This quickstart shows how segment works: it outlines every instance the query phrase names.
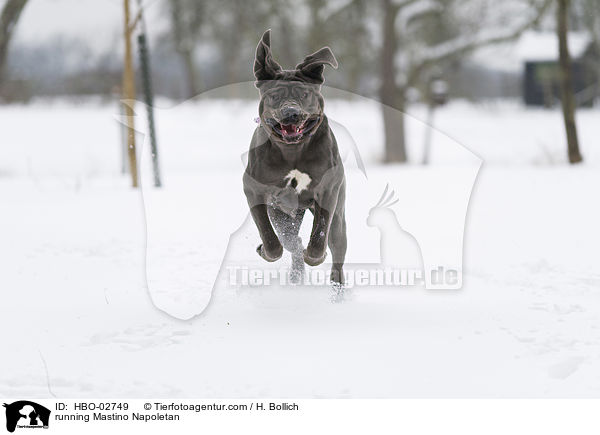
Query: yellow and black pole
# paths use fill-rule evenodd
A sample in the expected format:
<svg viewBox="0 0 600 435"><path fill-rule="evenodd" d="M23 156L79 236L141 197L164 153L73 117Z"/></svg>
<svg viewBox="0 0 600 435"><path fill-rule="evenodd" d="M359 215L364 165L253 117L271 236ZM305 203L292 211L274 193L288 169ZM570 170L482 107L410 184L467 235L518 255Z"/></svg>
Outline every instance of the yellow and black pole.
<svg viewBox="0 0 600 435"><path fill-rule="evenodd" d="M141 73L142 83L147 111L148 128L151 150L154 180L154 187L161 187L161 180L158 153L157 139L156 138L153 105L153 94L148 44L147 43L145 22L143 16L143 7L140 0L138 0L139 10L139 17L141 17L141 30L138 36L138 44L140 60Z"/></svg>

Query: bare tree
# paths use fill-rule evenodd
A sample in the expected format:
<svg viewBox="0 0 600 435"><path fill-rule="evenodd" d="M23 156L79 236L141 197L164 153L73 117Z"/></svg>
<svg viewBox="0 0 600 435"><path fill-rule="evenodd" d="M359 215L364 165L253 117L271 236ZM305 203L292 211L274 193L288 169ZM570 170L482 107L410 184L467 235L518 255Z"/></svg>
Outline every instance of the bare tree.
<svg viewBox="0 0 600 435"><path fill-rule="evenodd" d="M243 82L251 79L251 65L258 32L271 26L268 14L272 2L252 2L244 0L221 0L219 1L206 2L210 19L207 23L207 35L210 39L214 48L217 48L216 57L220 68L218 80L212 85L220 86ZM238 88L230 85L227 89L228 96L237 97Z"/></svg>
<svg viewBox="0 0 600 435"><path fill-rule="evenodd" d="M269 0L265 1L267 8L265 12L268 22L265 27L271 27L277 36L272 43L277 47L285 47L284 51L277 49L279 63L285 68L290 68L298 62L298 58L302 53L299 52L304 48L299 44L298 31L298 24L296 18L298 4L291 0ZM256 39L256 35L248 35L251 40Z"/></svg>
<svg viewBox="0 0 600 435"><path fill-rule="evenodd" d="M348 90L359 93L361 85L361 78L366 75L375 73L377 55L375 50L373 50L369 39L369 33L367 24L368 0L352 0L343 7L338 9L328 18L336 30L343 29L348 37L339 38L335 42L335 52L338 57L344 61L345 85ZM343 72L339 70L338 75ZM330 44L333 42L326 42Z"/></svg>
<svg viewBox="0 0 600 435"><path fill-rule="evenodd" d="M0 82L1 82L5 65L9 43L14 33L15 27L24 8L28 0L7 0L0 16Z"/></svg>
<svg viewBox="0 0 600 435"><path fill-rule="evenodd" d="M357 93L359 92L361 78L374 72L372 67L373 55L369 41L368 16L368 0L347 0L343 2L327 2L323 0L306 0L305 2L309 16L305 52L313 52L325 45L332 48L337 58L343 61L343 68L337 71L334 77L328 78L329 86L339 86Z"/></svg>
<svg viewBox="0 0 600 435"><path fill-rule="evenodd" d="M307 44L310 50L315 49L327 39L326 35L327 27L325 24L325 11L327 4L325 0L305 0L308 7L309 15L309 27L307 33Z"/></svg>
<svg viewBox="0 0 600 435"><path fill-rule="evenodd" d="M256 41L265 29L272 28L274 37L273 43L279 62L286 68L291 68L306 54L315 51L325 45L330 45L338 57L344 59L344 66L329 83L355 90L364 78L373 72L370 57L377 57L367 49L369 36L367 25L368 0L347 0L339 2L328 2L324 0L264 0L252 2L245 0L167 0L164 10L170 18L170 25L162 40L168 40L181 58L185 69L186 92L191 95L199 91L202 86L199 78L204 78L204 85L211 88L252 79L251 68ZM199 71L200 56L204 56L205 75ZM228 91L235 92L237 88L229 86ZM198 54L198 59L194 61L194 51Z"/></svg>
<svg viewBox="0 0 600 435"><path fill-rule="evenodd" d="M196 45L204 19L205 11L204 1L192 1L170 0L169 4L171 24L171 33L176 51L181 57L185 74L186 86L186 97L190 98L196 95L200 90L200 81L194 58L194 49Z"/></svg>
<svg viewBox="0 0 600 435"><path fill-rule="evenodd" d="M404 118L401 113L397 116L397 111L403 112L405 107L405 95L406 89L404 84L398 84L395 60L398 47L398 37L396 29L396 21L403 4L397 5L391 0L383 0L383 37L381 53L381 75L380 100L382 104L385 145L385 162L407 162L404 128Z"/></svg>
<svg viewBox="0 0 600 435"><path fill-rule="evenodd" d="M600 1L596 0L576 0L570 4L571 10L576 13L583 26L583 30L590 36L592 50L591 55L583 60L589 67L591 71L595 71L595 99L600 95Z"/></svg>
<svg viewBox="0 0 600 435"><path fill-rule="evenodd" d="M407 162L405 139L404 118L400 112L406 108L406 93L408 89L415 86L421 78L426 76L430 68L469 53L478 48L515 39L528 29L538 23L551 4L553 0L521 0L501 2L469 1L462 1L459 6L462 14L470 8L475 10L470 21L466 20L457 26L457 34L429 44L417 35L422 23L434 16L442 16L450 12L452 0L382 0L382 33L380 99L383 106L383 115L385 139L385 162ZM527 13L521 13L518 20L514 19L515 11L507 7L509 3L513 5L520 2ZM507 17L498 12L506 8L506 14L512 14L511 26L507 26ZM492 16L487 21L483 19L484 16Z"/></svg>
<svg viewBox="0 0 600 435"><path fill-rule="evenodd" d="M566 132L568 148L568 157L571 164L578 163L583 160L579 148L575 118L575 100L573 91L572 68L572 64L567 42L568 34L568 22L569 0L558 0L557 15L557 29L559 48L559 60L560 66L559 70L560 80L561 101L562 109Z"/></svg>

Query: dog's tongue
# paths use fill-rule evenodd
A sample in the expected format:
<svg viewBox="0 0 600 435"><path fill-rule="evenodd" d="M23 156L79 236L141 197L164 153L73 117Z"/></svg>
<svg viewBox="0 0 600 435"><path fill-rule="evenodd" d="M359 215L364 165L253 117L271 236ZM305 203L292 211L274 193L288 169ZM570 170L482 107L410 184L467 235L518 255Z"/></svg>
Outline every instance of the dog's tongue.
<svg viewBox="0 0 600 435"><path fill-rule="evenodd" d="M289 124L287 125L283 124L281 125L282 129L282 132L286 135L295 135L297 132L297 126L294 124Z"/></svg>

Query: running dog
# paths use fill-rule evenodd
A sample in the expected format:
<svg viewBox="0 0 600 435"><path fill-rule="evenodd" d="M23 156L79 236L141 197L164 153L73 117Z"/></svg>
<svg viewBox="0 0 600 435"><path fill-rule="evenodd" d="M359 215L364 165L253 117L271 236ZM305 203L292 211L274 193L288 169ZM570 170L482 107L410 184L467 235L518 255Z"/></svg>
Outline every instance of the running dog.
<svg viewBox="0 0 600 435"><path fill-rule="evenodd" d="M331 282L341 286L344 282L343 267L347 246L345 214L345 175L336 140L324 112L324 102L321 89L325 64L337 69L337 62L329 47L325 47L308 56L292 70L284 70L273 58L270 45L270 30L266 30L257 46L254 65L255 84L260 94L259 115L261 124L256 128L251 141L247 165L243 178L244 191L262 242L257 249L258 254L269 263L281 259L284 248L292 254L291 282L301 282L305 263L314 267L324 262L328 245L332 256ZM305 249L298 234L306 209L311 211L314 217L309 242Z"/></svg>

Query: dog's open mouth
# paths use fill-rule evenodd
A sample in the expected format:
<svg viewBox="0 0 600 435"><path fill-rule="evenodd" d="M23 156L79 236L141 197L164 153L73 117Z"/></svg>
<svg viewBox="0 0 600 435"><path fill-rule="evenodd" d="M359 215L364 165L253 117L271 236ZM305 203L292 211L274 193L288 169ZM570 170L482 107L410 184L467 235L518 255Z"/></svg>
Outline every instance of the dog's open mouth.
<svg viewBox="0 0 600 435"><path fill-rule="evenodd" d="M266 122L277 137L286 143L291 144L300 142L305 137L311 134L317 125L319 124L320 116L316 115L308 118L299 124L285 124L278 121L274 118L267 119Z"/></svg>

